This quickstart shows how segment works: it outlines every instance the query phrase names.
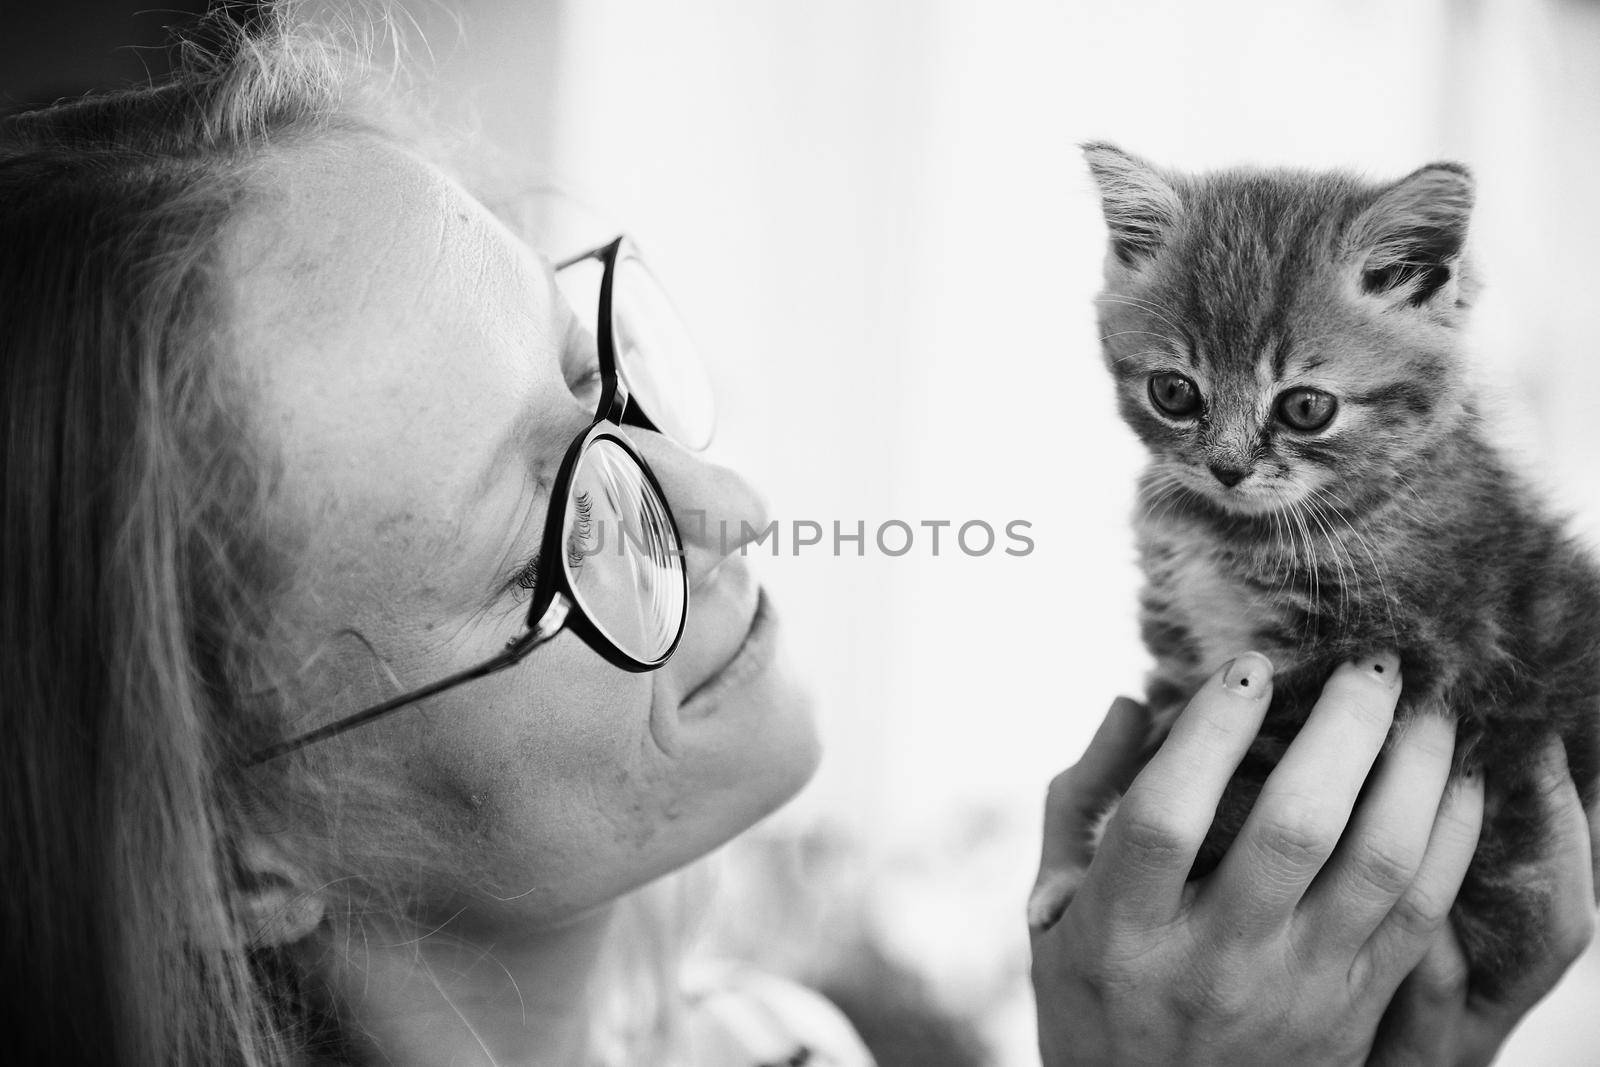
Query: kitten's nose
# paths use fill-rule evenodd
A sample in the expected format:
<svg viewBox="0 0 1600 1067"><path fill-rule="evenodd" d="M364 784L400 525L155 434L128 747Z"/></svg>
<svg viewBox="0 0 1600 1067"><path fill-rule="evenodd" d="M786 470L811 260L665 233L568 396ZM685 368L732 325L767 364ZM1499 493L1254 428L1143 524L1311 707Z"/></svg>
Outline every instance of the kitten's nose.
<svg viewBox="0 0 1600 1067"><path fill-rule="evenodd" d="M1242 480L1250 471L1246 468L1235 467L1219 462L1213 462L1208 464L1209 469L1220 483L1226 487L1232 487Z"/></svg>

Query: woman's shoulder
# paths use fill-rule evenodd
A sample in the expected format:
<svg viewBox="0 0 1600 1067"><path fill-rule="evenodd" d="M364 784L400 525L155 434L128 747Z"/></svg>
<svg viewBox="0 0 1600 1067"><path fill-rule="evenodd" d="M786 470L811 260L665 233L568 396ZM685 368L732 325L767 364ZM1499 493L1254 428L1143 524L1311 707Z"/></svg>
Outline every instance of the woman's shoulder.
<svg viewBox="0 0 1600 1067"><path fill-rule="evenodd" d="M786 978L743 965L728 963L701 963L694 967L683 986L688 1008L688 1037L694 1053L691 1062L712 1067L873 1067L874 1060L848 1020L831 1002L815 991Z"/></svg>

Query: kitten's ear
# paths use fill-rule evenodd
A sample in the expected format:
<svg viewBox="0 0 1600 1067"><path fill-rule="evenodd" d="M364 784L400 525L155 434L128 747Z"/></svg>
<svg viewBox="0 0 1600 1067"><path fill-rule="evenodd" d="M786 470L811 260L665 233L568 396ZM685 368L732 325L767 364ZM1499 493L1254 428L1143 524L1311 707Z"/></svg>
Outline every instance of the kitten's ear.
<svg viewBox="0 0 1600 1067"><path fill-rule="evenodd" d="M1182 209L1180 197L1164 175L1149 163L1108 143L1084 143L1082 150L1098 188L1114 254L1124 266L1135 267L1154 254L1161 246Z"/></svg>
<svg viewBox="0 0 1600 1067"><path fill-rule="evenodd" d="M1348 232L1349 247L1360 271L1359 282L1364 292L1416 307L1444 295L1453 303L1460 298L1460 268L1474 196L1474 182L1467 167L1451 161L1426 165L1387 188L1356 218Z"/></svg>

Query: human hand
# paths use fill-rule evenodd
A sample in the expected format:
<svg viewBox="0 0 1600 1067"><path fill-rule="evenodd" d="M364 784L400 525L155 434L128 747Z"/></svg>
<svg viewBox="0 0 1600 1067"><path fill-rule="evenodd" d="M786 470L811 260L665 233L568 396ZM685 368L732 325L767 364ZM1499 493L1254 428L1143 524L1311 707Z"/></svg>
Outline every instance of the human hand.
<svg viewBox="0 0 1600 1067"><path fill-rule="evenodd" d="M1521 1018L1552 989L1571 964L1581 955L1593 936L1595 887L1594 841L1600 834L1600 813L1592 825L1585 814L1569 772L1563 745L1553 739L1544 753L1539 772L1543 823L1536 837L1547 844L1540 862L1526 874L1529 884L1547 889L1551 903L1544 941L1549 950L1539 966L1498 1001L1468 993L1467 962L1449 925L1440 929L1419 966L1403 981L1380 1027L1369 1063L1387 1065L1434 1064L1468 1067L1490 1063Z"/></svg>
<svg viewBox="0 0 1600 1067"><path fill-rule="evenodd" d="M1271 699L1271 666L1262 656L1247 653L1204 683L1145 768L1133 776L1146 723L1136 703L1118 701L1079 764L1051 783L1039 885L1066 904L1052 925L1051 908L1033 907L1033 973L1043 1058L1047 1067L1076 1063L1363 1063L1395 991L1433 946L1476 846L1484 792L1476 776L1447 789L1455 733L1453 723L1434 714L1418 716L1383 750L1401 685L1393 656L1344 665L1332 674L1304 727L1265 785L1241 832L1216 870L1192 884L1186 879L1226 784L1256 734ZM1084 826L1111 791L1132 778L1091 862Z"/></svg>

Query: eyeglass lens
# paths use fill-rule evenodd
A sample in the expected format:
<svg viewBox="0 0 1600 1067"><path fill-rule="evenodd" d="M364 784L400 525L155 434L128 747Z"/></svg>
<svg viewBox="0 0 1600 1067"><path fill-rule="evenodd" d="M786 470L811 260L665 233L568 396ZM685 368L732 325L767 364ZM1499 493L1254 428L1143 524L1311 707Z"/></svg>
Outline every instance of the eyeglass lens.
<svg viewBox="0 0 1600 1067"><path fill-rule="evenodd" d="M673 648L684 616L686 593L678 544L665 502L630 454L603 436L594 440L584 453L573 476L565 525L563 562L572 590L592 623L619 648L642 663L657 663Z"/></svg>
<svg viewBox="0 0 1600 1067"><path fill-rule="evenodd" d="M619 446L601 436L593 441L580 460L569 489L563 564L572 590L591 622L618 648L642 663L658 663L675 647L684 617L686 596L681 549L665 501L632 457ZM698 451L710 442L715 418L713 395L694 343L658 281L624 243L613 268L610 323L618 373L631 399L657 429L685 447ZM596 339L604 263L592 257L561 269L556 276L574 311Z"/></svg>
<svg viewBox="0 0 1600 1067"><path fill-rule="evenodd" d="M624 245L614 268L611 324L618 371L634 404L638 405L654 426L683 447L698 451L710 444L715 422L714 395L694 342L667 294L646 265ZM598 337L596 317L604 267L597 257L573 263L557 272L557 279L572 309L594 337Z"/></svg>
<svg viewBox="0 0 1600 1067"><path fill-rule="evenodd" d="M625 252L616 264L613 288L613 332L619 367L633 396L658 429L688 449L699 451L711 443L715 414L713 394L693 340L661 286L640 260Z"/></svg>

